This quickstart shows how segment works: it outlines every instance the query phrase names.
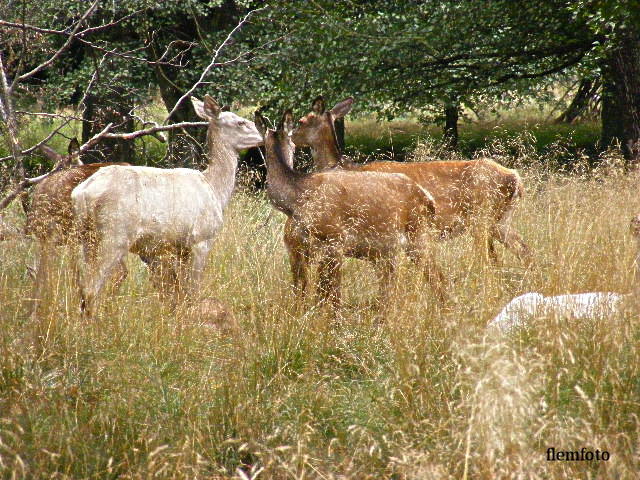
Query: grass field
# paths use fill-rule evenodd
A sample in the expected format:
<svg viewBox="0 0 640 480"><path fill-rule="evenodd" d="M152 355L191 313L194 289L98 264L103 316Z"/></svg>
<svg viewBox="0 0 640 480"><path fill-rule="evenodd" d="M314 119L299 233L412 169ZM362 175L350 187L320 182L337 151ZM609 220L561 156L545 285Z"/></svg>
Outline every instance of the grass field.
<svg viewBox="0 0 640 480"><path fill-rule="evenodd" d="M491 149L505 164L532 164L522 171L528 193L517 211L515 225L536 252L535 266L528 270L506 251L499 267L487 265L466 236L436 245L437 258L451 283L453 310L441 312L429 290L408 262L403 265L396 295L384 319L374 309L375 277L370 265L350 260L343 288L347 302L341 323L332 324L326 311L309 303L302 310L295 309L282 235L284 216L273 211L264 197L239 190L227 210L225 224L212 253L201 295L218 297L233 309L240 327L226 332L164 307L148 284L145 267L131 256L130 274L122 288L107 299L97 321L86 324L80 320L66 253L61 252L58 281L48 300L53 313L37 322L30 320L28 302L32 283L25 268L34 263L35 247L28 241L3 242L0 254L0 477L21 479L50 478L203 478L353 478L358 479L637 478L640 435L640 328L633 313L586 323L557 318L544 318L504 339L486 332L485 325L511 297L530 290L549 294L590 291L630 292L635 245L628 231L629 219L640 211L636 173L626 174L614 160L584 176L569 176L547 170L545 159L528 150L495 145ZM546 448L608 450L609 462L547 462ZM418 161L432 154L427 143L416 151ZM12 221L21 221L15 209Z"/></svg>

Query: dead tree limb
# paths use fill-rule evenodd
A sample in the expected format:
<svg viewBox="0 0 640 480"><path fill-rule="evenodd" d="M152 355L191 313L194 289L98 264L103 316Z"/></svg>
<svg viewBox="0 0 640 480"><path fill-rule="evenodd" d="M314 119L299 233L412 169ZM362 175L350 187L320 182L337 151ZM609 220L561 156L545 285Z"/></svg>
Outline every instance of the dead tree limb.
<svg viewBox="0 0 640 480"><path fill-rule="evenodd" d="M175 124L162 126L160 125L127 133L109 133L114 124L108 124L102 131L95 135L81 146L78 151L78 154L85 152L104 138L117 138L131 141L144 135L154 135L159 132L192 127L205 127L209 124L206 122L183 122ZM25 178L14 187L9 194L4 197L0 202L0 211L7 207L21 192L34 185L42 181L49 176L65 167L60 161L53 169L46 173L37 177ZM39 143L35 148L42 146Z"/></svg>
<svg viewBox="0 0 640 480"><path fill-rule="evenodd" d="M15 78L12 87L18 82L21 82L33 76L39 72L47 68L69 47L79 31L81 26L84 22L95 10L100 0L94 0L94 1L77 22L65 42L50 58L36 66L31 70Z"/></svg>

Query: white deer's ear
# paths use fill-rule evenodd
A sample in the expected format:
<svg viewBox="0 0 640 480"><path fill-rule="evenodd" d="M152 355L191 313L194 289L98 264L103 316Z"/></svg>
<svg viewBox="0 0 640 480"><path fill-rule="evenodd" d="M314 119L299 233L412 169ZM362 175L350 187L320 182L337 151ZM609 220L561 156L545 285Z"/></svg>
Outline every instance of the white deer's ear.
<svg viewBox="0 0 640 480"><path fill-rule="evenodd" d="M331 113L335 120L344 117L348 113L349 113L353 105L354 101L353 97L348 97L348 98L338 103L331 109Z"/></svg>
<svg viewBox="0 0 640 480"><path fill-rule="evenodd" d="M205 114L209 116L209 118L217 119L222 111L222 109L216 101L209 95L205 95L204 102L204 108Z"/></svg>
<svg viewBox="0 0 640 480"><path fill-rule="evenodd" d="M195 97L191 97L191 101L194 109L197 116L203 119L208 120L208 116L207 118L204 111L204 106L203 102Z"/></svg>

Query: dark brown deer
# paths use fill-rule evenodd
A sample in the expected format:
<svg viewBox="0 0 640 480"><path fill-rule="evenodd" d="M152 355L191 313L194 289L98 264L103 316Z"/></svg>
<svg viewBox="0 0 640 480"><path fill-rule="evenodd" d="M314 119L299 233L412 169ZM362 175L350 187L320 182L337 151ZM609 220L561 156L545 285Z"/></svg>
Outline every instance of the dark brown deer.
<svg viewBox="0 0 640 480"><path fill-rule="evenodd" d="M483 255L487 253L493 262L498 263L493 240L497 240L515 253L520 259L528 264L532 261L532 254L530 249L511 225L514 209L525 191L518 171L506 168L487 158L467 161L402 162L386 161L377 161L362 165L345 160L339 151L334 128L334 120L345 116L352 108L354 98L348 98L337 104L330 110L326 110L324 99L320 96L313 101L311 112L301 118L297 127L293 132L292 139L296 146L310 146L316 169L339 168L352 171L369 172L403 173L432 194L437 206L435 221L442 239L459 235L470 229L478 245L483 245Z"/></svg>
<svg viewBox="0 0 640 480"><path fill-rule="evenodd" d="M394 275L398 250L404 250L413 261L425 269L425 274L440 300L444 300L443 279L429 252L429 229L435 214L434 200L428 192L404 175L373 172L353 172L337 170L306 174L295 171L292 167L294 148L291 138L293 127L293 114L288 109L276 131L268 129L260 113L256 112L256 125L265 137L268 195L274 206L289 216L285 229L285 243L289 253L294 283L303 296L306 290L308 265L313 259L318 261L319 292L323 301L331 300L336 314L340 307L341 268L344 257L353 257L372 261L382 273L381 294L387 296Z"/></svg>
<svg viewBox="0 0 640 480"><path fill-rule="evenodd" d="M78 153L79 144L75 138L69 143L68 155L60 155L49 147L45 146L40 147L41 152L56 164L55 171L33 188L30 204L27 208L27 219L25 232L34 236L38 242L39 260L35 277L35 284L33 296L34 303L33 316L37 315L41 301L50 289L52 263L56 256L56 247L66 245L72 241L76 240L71 199L71 193L73 189L101 168L116 164L112 163L103 163L81 164ZM116 283L120 282L126 278L127 270L123 261L119 266ZM124 162L117 165L129 165Z"/></svg>

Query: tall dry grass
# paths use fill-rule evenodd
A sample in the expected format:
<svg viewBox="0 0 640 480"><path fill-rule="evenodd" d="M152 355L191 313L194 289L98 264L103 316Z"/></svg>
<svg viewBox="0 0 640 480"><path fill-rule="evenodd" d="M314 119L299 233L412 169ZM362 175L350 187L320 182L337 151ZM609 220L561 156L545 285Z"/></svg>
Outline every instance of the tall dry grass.
<svg viewBox="0 0 640 480"><path fill-rule="evenodd" d="M28 300L32 283L25 268L34 262L34 246L24 241L5 242L0 250L0 467L2 478L373 478L419 479L572 478L635 479L638 463L640 399L640 329L633 313L586 323L554 318L542 319L506 338L486 335L485 324L513 296L533 290L548 294L589 291L631 291L634 244L627 230L630 218L640 210L637 174L624 172L612 156L603 168L580 177L557 174L546 168L549 158L536 158L524 147L493 145L489 152L509 164L519 164L526 156L535 165L522 173L529 191L516 214L515 225L536 252L536 267L528 271L510 253L504 253L501 267L487 265L466 236L437 245L437 257L452 283L453 311L441 312L430 292L408 261L402 265L397 295L384 320L378 317L373 300L377 285L371 266L350 260L345 276L345 314L341 324L332 324L323 310L310 304L296 310L282 238L283 216L272 211L264 197L238 192L227 211L225 225L213 250L201 296L213 295L231 306L241 327L226 333L190 318L182 311L171 313L156 297L137 258L130 258L131 274L121 289L107 298L98 320L82 324L66 255L62 255L56 285L49 298L51 315L36 322L29 319ZM609 450L609 462L546 462L546 448ZM430 158L434 152L428 144L416 151L416 160Z"/></svg>

